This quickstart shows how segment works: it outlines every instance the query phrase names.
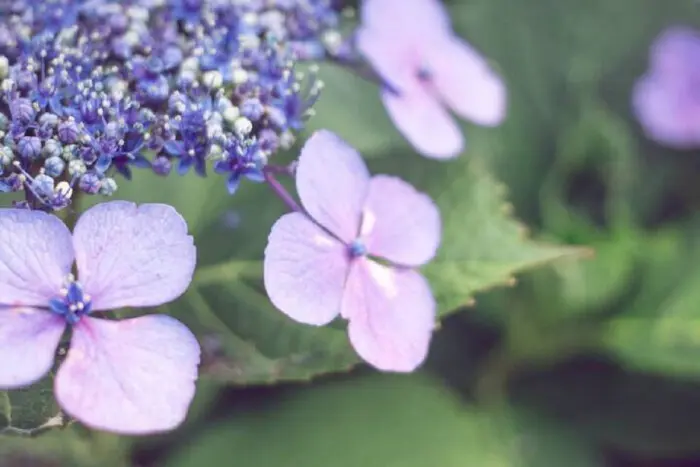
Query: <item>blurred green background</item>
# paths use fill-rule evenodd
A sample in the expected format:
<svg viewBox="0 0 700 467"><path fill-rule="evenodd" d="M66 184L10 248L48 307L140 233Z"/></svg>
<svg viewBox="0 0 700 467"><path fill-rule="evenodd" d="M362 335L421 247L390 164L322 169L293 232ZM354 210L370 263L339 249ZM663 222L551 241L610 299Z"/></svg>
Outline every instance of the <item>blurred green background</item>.
<svg viewBox="0 0 700 467"><path fill-rule="evenodd" d="M55 430L57 409L51 399L50 379L28 390L0 394L0 421L17 434L41 434L0 438L0 466L52 466L189 467L213 465L248 467L565 467L700 466L700 153L671 151L645 139L629 108L632 83L646 69L648 46L663 28L677 23L700 27L700 3L687 0L455 0L448 3L456 31L487 55L506 80L509 91L509 117L499 129L484 129L464 124L469 147L459 160L446 163L425 160L413 152L391 125L377 97L377 89L344 69L323 65L320 72L327 86L308 129L328 128L362 151L373 170L403 176L437 200L445 220L445 241L437 261L426 270L439 301L442 324L433 341L429 361L417 375L380 375L359 364L348 346L342 324L316 329L292 323L268 304L261 287L259 262L270 226L285 207L261 185L248 184L233 198L227 196L221 180L172 177L164 180L142 173L118 191L123 198L172 203L187 217L199 248L200 268L194 287L180 301L161 309L185 321L200 337L205 354L198 394L186 425L172 434L139 439L90 432L75 424ZM292 160L299 147L279 158Z"/></svg>

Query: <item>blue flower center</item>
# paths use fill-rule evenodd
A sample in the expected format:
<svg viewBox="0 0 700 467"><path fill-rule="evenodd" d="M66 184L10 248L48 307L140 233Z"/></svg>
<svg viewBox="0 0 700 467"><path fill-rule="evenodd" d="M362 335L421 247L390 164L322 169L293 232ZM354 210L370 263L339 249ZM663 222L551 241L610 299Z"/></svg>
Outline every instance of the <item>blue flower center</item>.
<svg viewBox="0 0 700 467"><path fill-rule="evenodd" d="M81 285L71 274L66 281L66 286L61 291L59 296L49 301L49 307L52 312L63 317L69 325L73 325L80 321L81 317L90 313L91 309L91 299L89 295L85 294Z"/></svg>
<svg viewBox="0 0 700 467"><path fill-rule="evenodd" d="M419 81L423 82L427 82L431 81L432 77L432 73L430 69L426 66L421 66L417 71L416 75Z"/></svg>
<svg viewBox="0 0 700 467"><path fill-rule="evenodd" d="M358 239L354 239L348 246L348 251L351 257L354 258L365 256L368 252L366 247L362 241Z"/></svg>

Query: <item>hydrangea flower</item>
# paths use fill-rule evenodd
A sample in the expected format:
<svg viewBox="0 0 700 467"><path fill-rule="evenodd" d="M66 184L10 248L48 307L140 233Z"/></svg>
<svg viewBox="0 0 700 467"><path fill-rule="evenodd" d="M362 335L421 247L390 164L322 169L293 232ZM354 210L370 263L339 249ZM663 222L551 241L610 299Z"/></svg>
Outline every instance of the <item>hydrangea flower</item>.
<svg viewBox="0 0 700 467"><path fill-rule="evenodd" d="M439 246L441 226L439 212L431 200L400 179L384 175L371 177L360 155L337 136L327 131L319 131L308 140L302 150L296 170L296 188L306 213L296 212L284 215L273 225L265 252L264 279L266 289L273 304L295 321L318 326L328 324L339 315L349 321L348 330L350 341L359 355L376 368L387 371L407 372L415 369L426 358L435 318L435 302L427 280L414 269L430 261Z"/></svg>
<svg viewBox="0 0 700 467"><path fill-rule="evenodd" d="M67 327L71 329L71 347L55 377L55 397L64 411L92 428L127 434L145 434L173 429L183 421L195 391L200 352L196 339L184 325L169 316L153 315L116 321L95 317L100 312L126 307L150 307L169 302L182 294L191 282L196 260L196 251L184 220L171 206L157 204L137 205L127 202L116 201L98 205L85 212L79 219L72 234L58 217L36 210L0 209L0 353L0 388L9 389L24 387L42 378L53 366L55 352ZM77 279L71 272L74 261L77 268Z"/></svg>
<svg viewBox="0 0 700 467"><path fill-rule="evenodd" d="M302 129L322 86L313 72L304 77L294 69L298 60L324 58L329 37L338 35L340 4L337 0L232 1L210 0L47 0L40 2L14 0L0 12L0 139L8 150L0 155L0 191L24 191L26 204L33 209L58 210L70 205L70 197L54 189L67 185L77 193L110 195L117 189L116 173L130 180L133 168L147 168L164 177L175 167L181 176L190 170L206 177L209 162L224 176L228 188L232 193L242 177L260 182L259 170L277 149L292 146L295 133ZM254 153L240 148L257 148Z"/></svg>
<svg viewBox="0 0 700 467"><path fill-rule="evenodd" d="M672 27L662 33L651 46L649 70L636 83L633 93L633 104L634 110L646 134L652 139L669 146L682 149L687 148L700 147L700 33L687 27Z"/></svg>
<svg viewBox="0 0 700 467"><path fill-rule="evenodd" d="M448 15L438 0L364 0L361 9L361 25L356 33L356 46L386 83L381 92L381 97L390 117L399 130L420 153L432 158L448 158L456 156L462 151L464 144L462 133L449 111L481 125L495 126L504 119L506 107L506 91L503 82L479 53L453 33Z"/></svg>

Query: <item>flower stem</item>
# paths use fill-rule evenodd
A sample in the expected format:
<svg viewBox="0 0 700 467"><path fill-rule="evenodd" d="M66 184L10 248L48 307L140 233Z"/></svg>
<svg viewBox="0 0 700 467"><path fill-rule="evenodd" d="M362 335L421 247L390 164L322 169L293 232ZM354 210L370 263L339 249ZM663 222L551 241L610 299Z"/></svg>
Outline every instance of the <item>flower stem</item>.
<svg viewBox="0 0 700 467"><path fill-rule="evenodd" d="M299 212L303 212L300 206L294 199L287 191L284 187L276 178L273 170L268 170L268 168L264 168L264 177L267 183L273 191L292 211Z"/></svg>

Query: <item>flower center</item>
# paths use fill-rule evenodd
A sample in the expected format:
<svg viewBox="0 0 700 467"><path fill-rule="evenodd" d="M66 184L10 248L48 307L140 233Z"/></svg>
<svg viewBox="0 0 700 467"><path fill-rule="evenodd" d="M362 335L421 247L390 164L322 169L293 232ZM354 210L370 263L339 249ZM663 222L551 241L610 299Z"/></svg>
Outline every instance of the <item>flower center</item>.
<svg viewBox="0 0 700 467"><path fill-rule="evenodd" d="M417 76L418 80L424 83L430 82L432 78L432 73L428 67L424 65L421 65L418 69L416 73L416 78Z"/></svg>
<svg viewBox="0 0 700 467"><path fill-rule="evenodd" d="M354 239L348 246L348 251L351 257L355 258L367 255L367 249L363 242L358 239Z"/></svg>
<svg viewBox="0 0 700 467"><path fill-rule="evenodd" d="M61 289L59 296L49 301L49 307L52 312L63 317L68 324L74 325L80 320L82 316L89 314L91 310L91 300L90 296L84 293L81 284L75 280L74 275L68 275L65 281L65 287Z"/></svg>

